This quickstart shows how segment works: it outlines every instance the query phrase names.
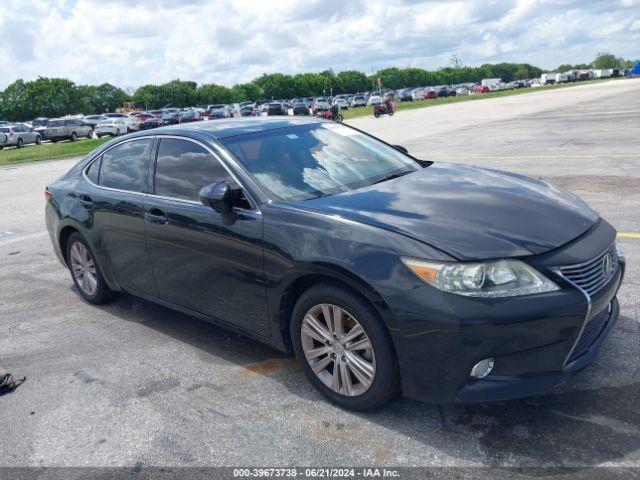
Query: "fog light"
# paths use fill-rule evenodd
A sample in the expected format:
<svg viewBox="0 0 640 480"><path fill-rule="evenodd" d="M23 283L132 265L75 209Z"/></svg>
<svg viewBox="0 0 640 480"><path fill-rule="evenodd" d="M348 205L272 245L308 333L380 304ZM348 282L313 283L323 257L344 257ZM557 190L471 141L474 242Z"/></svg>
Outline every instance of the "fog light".
<svg viewBox="0 0 640 480"><path fill-rule="evenodd" d="M487 358L479 362L472 368L471 373L471 377L482 379L489 375L493 368L494 364L494 358Z"/></svg>

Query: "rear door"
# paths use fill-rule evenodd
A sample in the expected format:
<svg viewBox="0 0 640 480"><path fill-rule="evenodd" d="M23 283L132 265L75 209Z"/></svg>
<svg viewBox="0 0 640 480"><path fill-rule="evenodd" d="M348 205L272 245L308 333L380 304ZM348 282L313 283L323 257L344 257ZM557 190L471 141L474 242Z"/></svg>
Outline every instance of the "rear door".
<svg viewBox="0 0 640 480"><path fill-rule="evenodd" d="M153 170L152 192L145 200L145 222L147 241L160 298L164 300L235 325L264 336L269 336L266 294L263 267L262 222L260 211L239 195L233 221L199 202L198 192L203 186L227 179L232 185L239 186L217 157L205 145L190 139L174 137L160 137L156 161Z"/></svg>
<svg viewBox="0 0 640 480"><path fill-rule="evenodd" d="M87 211L88 216L86 221L89 226L87 234L92 236L91 242L95 247L100 266L110 269L111 275L123 289L145 296L156 296L157 293L145 240L144 215L144 200L147 190L149 164L154 143L153 137L128 140L120 143L105 152L84 171L85 181L78 190L79 201Z"/></svg>

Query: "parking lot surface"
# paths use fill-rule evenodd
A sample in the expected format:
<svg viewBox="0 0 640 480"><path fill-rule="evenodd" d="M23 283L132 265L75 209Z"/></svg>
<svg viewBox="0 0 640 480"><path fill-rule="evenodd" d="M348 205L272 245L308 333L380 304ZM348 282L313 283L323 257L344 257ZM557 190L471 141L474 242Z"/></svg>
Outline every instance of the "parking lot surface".
<svg viewBox="0 0 640 480"><path fill-rule="evenodd" d="M70 276L55 257L43 222L44 186L66 171L76 160L61 160L0 169L0 368L28 378L14 393L0 397L0 466L250 465L255 466L309 465L480 466L640 466L640 238L633 238L640 230L640 80L620 80L607 85L593 85L401 112L393 117L355 119L350 123L396 144L402 144L419 158L469 163L526 173L556 183L580 195L625 235L618 240L630 266L620 293L621 317L595 363L550 395L490 405L437 407L399 398L375 413L351 413L327 404L305 379L293 359L260 344L211 325L127 295L103 307L89 306L74 292Z"/></svg>

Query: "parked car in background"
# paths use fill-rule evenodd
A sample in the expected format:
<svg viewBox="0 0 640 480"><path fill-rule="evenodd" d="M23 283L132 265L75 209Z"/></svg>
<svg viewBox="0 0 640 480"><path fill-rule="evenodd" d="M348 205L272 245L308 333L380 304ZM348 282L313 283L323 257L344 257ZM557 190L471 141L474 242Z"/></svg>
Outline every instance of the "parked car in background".
<svg viewBox="0 0 640 480"><path fill-rule="evenodd" d="M178 120L178 113L174 111L164 111L161 116L161 118L166 125L171 125L179 123Z"/></svg>
<svg viewBox="0 0 640 480"><path fill-rule="evenodd" d="M243 117L255 116L256 114L256 110L252 103L250 103L245 105L240 108L240 116Z"/></svg>
<svg viewBox="0 0 640 480"><path fill-rule="evenodd" d="M423 91L423 98L426 99L435 99L437 98L437 94L435 90L431 89L429 89Z"/></svg>
<svg viewBox="0 0 640 480"><path fill-rule="evenodd" d="M350 104L352 108L362 107L366 106L366 96L364 95L356 94L351 100Z"/></svg>
<svg viewBox="0 0 640 480"><path fill-rule="evenodd" d="M305 100L297 99L293 102L292 110L294 115L308 115L310 114L310 110L309 106Z"/></svg>
<svg viewBox="0 0 640 480"><path fill-rule="evenodd" d="M397 100L402 102L407 101L413 101L413 98L412 93L413 89L409 88L405 88L407 89L403 89L399 90L396 96Z"/></svg>
<svg viewBox="0 0 640 480"><path fill-rule="evenodd" d="M331 106L329 100L325 97L318 97L313 100L313 102L311 108L311 110L314 115L319 112L329 110Z"/></svg>
<svg viewBox="0 0 640 480"><path fill-rule="evenodd" d="M55 143L61 140L69 140L74 141L81 137L92 138L93 128L81 119L66 119L62 118L49 120L46 130L46 135L48 139Z"/></svg>
<svg viewBox="0 0 640 480"><path fill-rule="evenodd" d="M198 121L202 120L202 118L199 113L200 112L195 111L187 110L189 111L185 111L179 112L178 117L178 123L186 123Z"/></svg>
<svg viewBox="0 0 640 480"><path fill-rule="evenodd" d="M92 115L84 117L84 122L88 125L94 130L98 123L104 120L108 119L109 118L103 115Z"/></svg>
<svg viewBox="0 0 640 480"><path fill-rule="evenodd" d="M347 101L343 98L335 98L332 104L336 106L342 110L343 109L349 109L349 105Z"/></svg>
<svg viewBox="0 0 640 480"><path fill-rule="evenodd" d="M34 119L31 123L32 128L41 136L41 140L47 140L46 133L46 128L50 118L42 117L38 118Z"/></svg>
<svg viewBox="0 0 640 480"><path fill-rule="evenodd" d="M423 93L424 95L424 89L422 88L416 88L411 91L412 100L415 101L423 100L424 98Z"/></svg>
<svg viewBox="0 0 640 480"><path fill-rule="evenodd" d="M161 118L155 117L150 117L143 121L140 127L141 130L147 130L156 128L161 127L165 125L163 120Z"/></svg>
<svg viewBox="0 0 640 480"><path fill-rule="evenodd" d="M216 105L211 105L208 107L208 111L207 115L209 120L216 119L229 118L230 116L228 110L224 104L218 104Z"/></svg>
<svg viewBox="0 0 640 480"><path fill-rule="evenodd" d="M99 138L106 135L113 136L119 136L128 133L128 127L125 118L121 117L111 117L98 123L95 129L95 135Z"/></svg>
<svg viewBox="0 0 640 480"><path fill-rule="evenodd" d="M288 115L287 107L284 103L280 102L270 102L267 105L266 115L271 116Z"/></svg>
<svg viewBox="0 0 640 480"><path fill-rule="evenodd" d="M464 96L469 94L469 90L465 87L464 86L462 87L458 87L456 90L456 95L460 96Z"/></svg>
<svg viewBox="0 0 640 480"><path fill-rule="evenodd" d="M377 94L372 94L368 99L367 101L367 105L371 106L380 105L384 102L381 96Z"/></svg>
<svg viewBox="0 0 640 480"><path fill-rule="evenodd" d="M122 119L127 127L127 133L139 130L141 122L138 118L132 115L121 113L105 113L104 116L110 118L118 118Z"/></svg>
<svg viewBox="0 0 640 480"><path fill-rule="evenodd" d="M150 112L137 112L139 113L135 113L132 115L139 119L143 123L147 120L151 118L156 118L159 116Z"/></svg>
<svg viewBox="0 0 640 480"><path fill-rule="evenodd" d="M489 93L490 89L489 86L485 85L477 85L472 89L473 94L476 94Z"/></svg>
<svg viewBox="0 0 640 480"><path fill-rule="evenodd" d="M17 148L21 148L25 145L33 143L38 145L41 143L42 139L39 133L35 132L32 127L22 124L8 124L10 125L0 126L0 149L5 147L16 146Z"/></svg>

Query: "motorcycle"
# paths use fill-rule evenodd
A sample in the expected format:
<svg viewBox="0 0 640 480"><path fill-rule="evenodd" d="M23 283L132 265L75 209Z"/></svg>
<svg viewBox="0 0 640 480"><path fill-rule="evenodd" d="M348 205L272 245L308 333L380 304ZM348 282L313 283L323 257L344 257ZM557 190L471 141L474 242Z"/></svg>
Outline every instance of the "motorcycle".
<svg viewBox="0 0 640 480"><path fill-rule="evenodd" d="M374 115L377 119L382 115L387 114L392 117L396 110L396 105L394 101L388 101L390 102L374 106Z"/></svg>
<svg viewBox="0 0 640 480"><path fill-rule="evenodd" d="M334 105L328 110L318 111L315 116L319 118L325 119L333 121L337 123L343 123L343 117L340 112L340 108Z"/></svg>

